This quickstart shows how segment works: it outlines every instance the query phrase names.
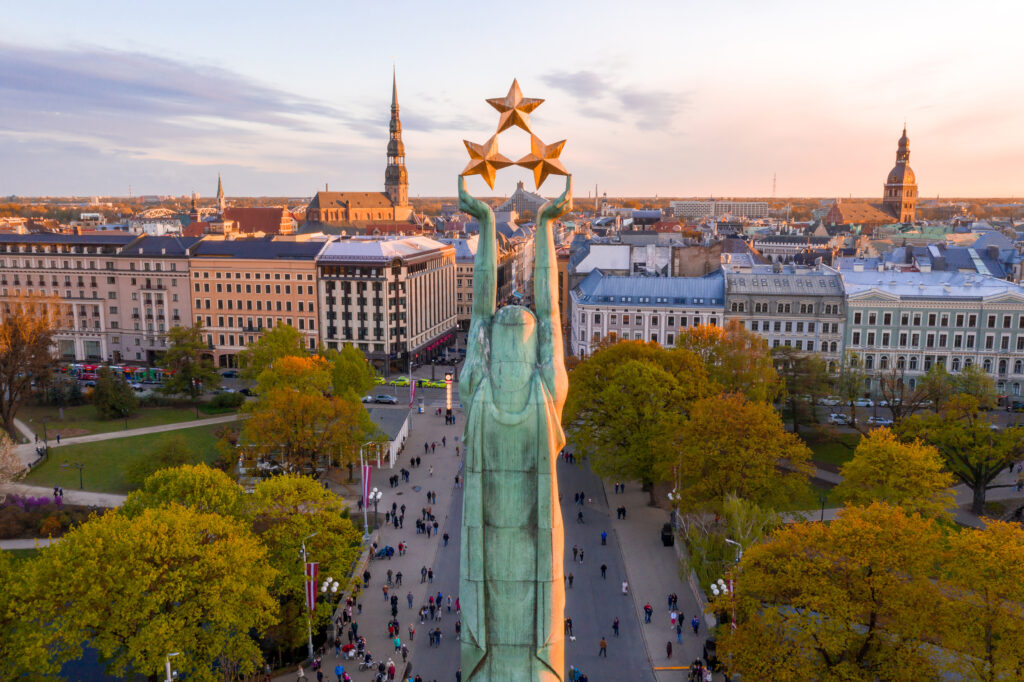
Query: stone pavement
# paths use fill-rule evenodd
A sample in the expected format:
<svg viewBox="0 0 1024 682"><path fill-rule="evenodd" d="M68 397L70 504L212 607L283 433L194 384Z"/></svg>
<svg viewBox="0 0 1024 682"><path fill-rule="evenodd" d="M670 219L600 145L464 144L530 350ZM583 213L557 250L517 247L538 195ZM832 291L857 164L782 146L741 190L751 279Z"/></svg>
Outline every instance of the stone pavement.
<svg viewBox="0 0 1024 682"><path fill-rule="evenodd" d="M64 493L64 502L68 504L111 508L121 506L124 502L127 496L115 494L66 489ZM53 493L53 487L33 486L16 483L0 484L0 493L42 497L51 497Z"/></svg>

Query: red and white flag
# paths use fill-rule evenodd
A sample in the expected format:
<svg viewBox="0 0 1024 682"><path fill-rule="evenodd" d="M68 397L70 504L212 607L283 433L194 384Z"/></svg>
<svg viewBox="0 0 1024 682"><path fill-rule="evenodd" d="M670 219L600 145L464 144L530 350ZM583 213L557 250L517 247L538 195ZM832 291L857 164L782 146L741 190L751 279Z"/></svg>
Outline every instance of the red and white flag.
<svg viewBox="0 0 1024 682"><path fill-rule="evenodd" d="M306 581L305 586L306 594L307 608L310 613L314 612L317 597L318 569L318 563L314 562L307 562L305 565L305 571Z"/></svg>
<svg viewBox="0 0 1024 682"><path fill-rule="evenodd" d="M365 463L362 467L362 483L363 505L365 509L368 506L370 490L371 472L371 465Z"/></svg>
<svg viewBox="0 0 1024 682"><path fill-rule="evenodd" d="M417 380L414 378L412 378L410 384L410 393L409 408L413 407L415 395Z"/></svg>

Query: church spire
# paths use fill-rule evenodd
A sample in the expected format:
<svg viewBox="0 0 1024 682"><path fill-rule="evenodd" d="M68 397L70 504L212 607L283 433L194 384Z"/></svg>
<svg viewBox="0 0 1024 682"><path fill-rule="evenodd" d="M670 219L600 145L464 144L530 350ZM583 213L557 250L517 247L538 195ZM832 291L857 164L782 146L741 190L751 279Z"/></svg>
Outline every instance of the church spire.
<svg viewBox="0 0 1024 682"><path fill-rule="evenodd" d="M221 176L218 172L218 183L217 192L216 196L220 215L223 216L226 209L226 204L225 197L222 185Z"/></svg>
<svg viewBox="0 0 1024 682"><path fill-rule="evenodd" d="M391 117L389 127L389 140L387 150L387 165L385 177L385 191L394 206L408 206L408 178L405 163L404 145L402 141L397 92L397 77L393 68L393 88L391 110Z"/></svg>

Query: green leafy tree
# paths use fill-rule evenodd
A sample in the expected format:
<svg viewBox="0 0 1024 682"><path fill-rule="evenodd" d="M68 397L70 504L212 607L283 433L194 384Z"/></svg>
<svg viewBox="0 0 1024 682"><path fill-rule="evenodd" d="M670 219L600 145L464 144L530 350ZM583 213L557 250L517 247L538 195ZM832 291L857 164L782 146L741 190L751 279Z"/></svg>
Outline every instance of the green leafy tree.
<svg viewBox="0 0 1024 682"><path fill-rule="evenodd" d="M321 576L348 576L352 565L360 554L362 535L349 518L343 500L311 478L287 475L270 478L258 484L251 498L251 512L255 531L268 550L271 565L278 571L270 591L279 601L279 625L268 633L269 639L289 648L301 644L306 637L303 565L299 553L301 542L306 537L307 560L318 562ZM314 629L331 618L330 604L321 603L314 614Z"/></svg>
<svg viewBox="0 0 1024 682"><path fill-rule="evenodd" d="M598 476L640 480L653 499L653 484L666 478L666 469L659 465L671 457L672 434L691 402L710 388L703 364L695 354L684 350L668 351L653 343L621 342L603 347L578 365L570 376L570 388L562 419L571 440L581 453L586 455Z"/></svg>
<svg viewBox="0 0 1024 682"><path fill-rule="evenodd" d="M678 505L682 511L707 510L719 511L729 495L734 494L760 506L775 508L795 500L810 503L809 476L813 473L809 449L797 436L786 431L779 415L770 404L749 401L739 393L698 399L690 406L688 415L675 432L673 452L678 453L676 458L668 460L677 480Z"/></svg>
<svg viewBox="0 0 1024 682"><path fill-rule="evenodd" d="M777 398L782 388L767 342L763 337L747 330L739 320L732 320L724 327L701 325L688 328L680 334L677 340L677 348L693 352L704 362L709 378L720 386L719 391L743 393L749 400L771 402Z"/></svg>
<svg viewBox="0 0 1024 682"><path fill-rule="evenodd" d="M905 367L894 366L887 370L883 370L878 374L879 384L879 397L886 402L891 412L894 427L898 427L904 419L921 409L930 398L931 393L927 379L927 375L923 377L912 386L910 381L905 376ZM934 365L932 369L941 368L941 365Z"/></svg>
<svg viewBox="0 0 1024 682"><path fill-rule="evenodd" d="M165 508L177 505L188 507L203 513L215 513L249 523L250 517L245 494L241 487L224 472L201 464L163 468L145 478L141 488L131 493L122 508L122 512L130 516L137 516L147 509Z"/></svg>
<svg viewBox="0 0 1024 682"><path fill-rule="evenodd" d="M827 394L830 383L830 379L826 363L820 355L804 353L790 346L779 346L770 352L783 387L782 395L790 409L794 433L799 433L799 426L805 420L809 422L816 421L815 407L819 398Z"/></svg>
<svg viewBox="0 0 1024 682"><path fill-rule="evenodd" d="M302 357L308 355L302 334L289 324L280 324L271 329L266 331L252 344L245 350L239 353L239 364L242 368L242 376L253 381L265 370L272 366L276 359L287 356L295 356Z"/></svg>
<svg viewBox="0 0 1024 682"><path fill-rule="evenodd" d="M198 324L193 328L173 327L167 332L169 346L163 357L164 366L175 372L165 379L162 389L166 394L185 394L197 405L203 391L216 387L219 377L207 355L209 351L202 338L202 326Z"/></svg>
<svg viewBox="0 0 1024 682"><path fill-rule="evenodd" d="M106 366L99 370L92 399L100 419L115 419L129 416L137 409L138 401L134 391L128 383L122 376L116 375Z"/></svg>
<svg viewBox="0 0 1024 682"><path fill-rule="evenodd" d="M182 652L175 666L191 680L221 680L229 669L237 675L254 675L263 659L258 646L249 633L264 631L275 621L277 607L268 588L278 577L269 564L267 549L239 521L178 506L148 510L132 518L115 511L89 519L27 563L22 577L17 580L9 614L13 623L4 638L16 645L6 650L0 668L6 680L25 674L55 676L63 663L80 657L86 642L108 661L108 672L120 677L131 670L155 676L162 673L167 652Z"/></svg>
<svg viewBox="0 0 1024 682"><path fill-rule="evenodd" d="M868 393L868 384L870 376L863 367L862 360L855 352L847 352L840 369L840 373L836 381L836 392L843 404L848 407L851 422L856 425L855 401Z"/></svg>
<svg viewBox="0 0 1024 682"><path fill-rule="evenodd" d="M939 451L952 474L972 491L972 513L979 515L984 513L987 490L1014 485L994 483L998 474L1024 454L1024 439L1021 428L996 429L988 418L979 411L977 399L970 395L959 395L950 399L939 413L916 415L905 420L899 431L904 439L920 439L932 445Z"/></svg>
<svg viewBox="0 0 1024 682"><path fill-rule="evenodd" d="M352 344L346 344L339 350L326 350L324 356L330 364L330 370L334 395L358 400L374 387L376 372L361 350Z"/></svg>
<svg viewBox="0 0 1024 682"><path fill-rule="evenodd" d="M880 428L872 431L861 439L851 460L843 464L840 470L843 480L834 490L837 497L850 505L865 505L878 501L902 507L909 512L934 517L951 517L950 509L956 505L951 487L954 483L954 476L944 469L943 458L935 448L917 441L902 444L891 430Z"/></svg>

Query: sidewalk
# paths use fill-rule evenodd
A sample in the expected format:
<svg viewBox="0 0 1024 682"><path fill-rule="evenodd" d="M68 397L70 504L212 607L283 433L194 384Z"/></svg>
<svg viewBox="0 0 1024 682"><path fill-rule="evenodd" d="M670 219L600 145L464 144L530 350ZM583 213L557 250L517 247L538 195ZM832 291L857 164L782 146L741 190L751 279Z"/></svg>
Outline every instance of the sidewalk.
<svg viewBox="0 0 1024 682"><path fill-rule="evenodd" d="M0 540L0 550L15 550L32 549L46 547L60 540L59 536L58 538L37 538L15 539Z"/></svg>
<svg viewBox="0 0 1024 682"><path fill-rule="evenodd" d="M458 584L458 556L454 557L454 569L435 572L434 583L420 583L421 567L435 568L441 551L457 552L456 542L444 548L442 538L432 533L429 541L425 534L416 534L415 523L424 507L431 507L439 526L439 533L448 532L454 540L460 532L460 527L449 526L447 517L454 491L454 479L462 463L462 457L455 457L455 446L463 450L464 412L455 408L455 426L445 426L443 417L433 413L444 402L427 398L425 414L413 413L409 436L394 468L373 469L370 485L384 492L378 507L380 530L379 548L388 545L396 548L395 556L390 560L376 559L369 562L370 584L359 600L363 607L361 616L354 608L353 617L375 660L391 658L396 664L398 680L406 667L387 634L387 624L391 617L389 602L385 602L381 587L387 583L387 569L404 574L401 586L391 586L389 593L398 595L398 617L402 641L410 647L409 663L414 671L418 652L428 648L427 630L439 626L443 632L442 648L457 660L460 648L454 637L455 614L445 613L441 622L428 621L421 626L417 614L420 607L426 605L428 588L433 594L440 590L447 596L451 585ZM358 661L339 661L331 647L324 659L324 678L334 680L334 668L340 662L356 682L373 679L371 672L358 672ZM386 510L390 511L392 503L407 506L402 530L384 524ZM387 480L403 468L410 470L410 481L392 489ZM362 513L352 505L352 520L361 527L363 521ZM295 674L293 670L274 678L282 682L295 680ZM397 556L397 545L401 542L410 546L405 556ZM436 451L424 455L423 443L436 442ZM426 503L427 490L437 494L437 504ZM411 622L416 630L414 641L408 643L408 627ZM420 468L411 467L410 461L415 455L423 459ZM420 670L427 680L432 679L430 671ZM413 607L409 609L407 596L413 594ZM373 509L371 504L368 513L372 528ZM315 675L306 668L307 679L315 679ZM347 643L347 627L341 639ZM451 557L446 556L445 564L451 565ZM441 438L446 438L446 446L442 446Z"/></svg>
<svg viewBox="0 0 1024 682"><path fill-rule="evenodd" d="M64 493L64 502L68 504L111 508L121 506L126 499L126 495L122 495L67 489ZM53 491L52 487L33 486L16 483L0 484L0 493L40 497L52 497Z"/></svg>
<svg viewBox="0 0 1024 682"><path fill-rule="evenodd" d="M613 520L613 527L622 550L636 617L643 633L649 659L659 682L677 681L685 678L686 671L678 669L701 657L703 644L708 635L705 618L688 584L681 579L678 557L675 548L663 546L660 536L661 527L670 520L668 512L659 508L648 506L649 497L636 482L626 483L626 493L614 494L614 483L605 482L604 487L609 507L613 510L625 505L627 512L625 520ZM676 635L670 624L667 596L673 592L678 596L680 617L683 621L682 644L677 642ZM649 602L653 608L652 622L645 625L643 606ZM689 621L695 615L700 618L699 634L695 636ZM666 645L672 643L673 651L671 660L666 655Z"/></svg>

